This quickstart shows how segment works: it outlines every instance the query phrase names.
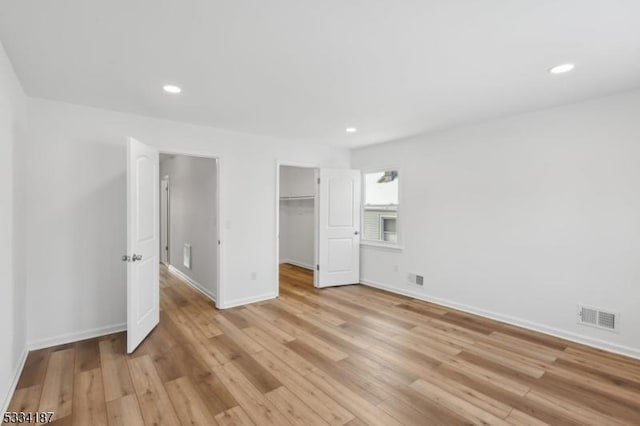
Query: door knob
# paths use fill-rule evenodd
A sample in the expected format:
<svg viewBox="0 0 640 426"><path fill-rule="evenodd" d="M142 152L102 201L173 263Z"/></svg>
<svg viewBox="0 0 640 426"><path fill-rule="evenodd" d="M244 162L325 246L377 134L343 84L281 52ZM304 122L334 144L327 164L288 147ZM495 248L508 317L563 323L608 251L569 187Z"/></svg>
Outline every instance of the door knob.
<svg viewBox="0 0 640 426"><path fill-rule="evenodd" d="M356 231L355 230L354 235L359 235L359 233L360 232Z"/></svg>
<svg viewBox="0 0 640 426"><path fill-rule="evenodd" d="M123 255L122 257L122 261L127 262L131 260L130 256L126 255Z"/></svg>
<svg viewBox="0 0 640 426"><path fill-rule="evenodd" d="M142 260L143 256L141 255L139 255L133 254L132 259L133 262Z"/></svg>

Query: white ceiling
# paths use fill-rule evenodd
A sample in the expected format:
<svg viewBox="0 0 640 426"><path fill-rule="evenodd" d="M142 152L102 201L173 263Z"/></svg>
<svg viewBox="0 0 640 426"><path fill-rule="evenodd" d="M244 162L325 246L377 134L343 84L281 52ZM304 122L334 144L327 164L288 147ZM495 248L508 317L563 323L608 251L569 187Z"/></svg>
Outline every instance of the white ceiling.
<svg viewBox="0 0 640 426"><path fill-rule="evenodd" d="M504 115L533 110L640 87L640 0L183 0L1 0L0 5L0 37L28 95L283 138L354 147ZM554 77L546 72L551 66L574 61L577 69L569 74ZM174 97L160 90L167 83L181 85L184 93ZM357 134L345 134L347 125L359 128Z"/></svg>

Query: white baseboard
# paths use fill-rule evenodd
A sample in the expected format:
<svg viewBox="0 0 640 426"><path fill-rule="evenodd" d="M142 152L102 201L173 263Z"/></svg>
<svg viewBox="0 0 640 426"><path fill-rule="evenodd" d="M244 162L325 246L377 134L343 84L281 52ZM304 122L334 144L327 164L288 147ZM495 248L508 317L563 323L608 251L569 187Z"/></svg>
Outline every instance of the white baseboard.
<svg viewBox="0 0 640 426"><path fill-rule="evenodd" d="M126 323L121 323L112 325L100 327L79 332L70 333L49 338L40 339L29 342L28 347L30 351L70 343L120 332L126 331Z"/></svg>
<svg viewBox="0 0 640 426"><path fill-rule="evenodd" d="M232 300L228 302L222 305L217 307L221 309L226 309L244 305L248 304L255 303L276 298L278 296L274 292L268 293L256 296L245 298Z"/></svg>
<svg viewBox="0 0 640 426"><path fill-rule="evenodd" d="M309 264L304 263L289 259L284 259L279 261L280 264L285 263L291 264L305 269L314 270L314 266Z"/></svg>
<svg viewBox="0 0 640 426"><path fill-rule="evenodd" d="M394 293L455 309L476 315L506 323L527 329L567 340L595 348L638 359L640 359L640 349L624 346L583 335L547 326L526 320L509 316L440 298L433 297L406 289L397 288L384 284L369 280L361 280L362 284Z"/></svg>
<svg viewBox="0 0 640 426"><path fill-rule="evenodd" d="M0 411L0 413L5 413L8 409L9 405L14 394L20 377L25 365L28 354L29 351L25 345L19 360L18 364L14 373L14 377L6 395L3 402L2 408Z"/></svg>
<svg viewBox="0 0 640 426"><path fill-rule="evenodd" d="M215 303L216 301L215 295L209 290L194 280L189 277L181 271L170 264L168 267L168 271L180 278L192 287L197 290Z"/></svg>

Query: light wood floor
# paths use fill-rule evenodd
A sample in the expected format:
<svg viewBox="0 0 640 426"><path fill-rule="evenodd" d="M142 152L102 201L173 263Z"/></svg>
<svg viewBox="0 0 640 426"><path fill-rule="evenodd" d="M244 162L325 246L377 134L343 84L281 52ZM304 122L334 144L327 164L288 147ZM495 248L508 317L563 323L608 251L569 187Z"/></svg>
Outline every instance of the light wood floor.
<svg viewBox="0 0 640 426"><path fill-rule="evenodd" d="M640 362L427 303L360 286L314 290L309 272L286 264L281 269L281 298L225 311L217 311L207 299L162 269L160 324L132 356L125 355L125 337L122 333L30 353L9 411L56 411L59 424L95 425L184 424L356 425L548 424L597 425L640 424Z"/></svg>

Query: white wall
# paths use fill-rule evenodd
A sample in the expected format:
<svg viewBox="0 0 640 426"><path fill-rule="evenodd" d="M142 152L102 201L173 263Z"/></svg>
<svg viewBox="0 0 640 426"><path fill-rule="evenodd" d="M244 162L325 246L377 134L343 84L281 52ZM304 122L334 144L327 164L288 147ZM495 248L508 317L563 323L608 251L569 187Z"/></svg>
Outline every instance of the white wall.
<svg viewBox="0 0 640 426"><path fill-rule="evenodd" d="M314 168L280 165L280 197L292 197L313 196L315 192L314 177Z"/></svg>
<svg viewBox="0 0 640 426"><path fill-rule="evenodd" d="M352 167L362 169L400 167L402 238L405 248L401 251L362 247L361 275L363 280L409 294L453 305L640 357L640 132L640 91L509 118L468 127L355 150L352 154ZM578 302L622 313L619 334L577 325L576 312ZM409 272L425 275L424 288L409 284L406 277Z"/></svg>
<svg viewBox="0 0 640 426"><path fill-rule="evenodd" d="M0 43L0 300L2 304L0 311L0 402L0 412L4 412L11 396L12 389L26 350L26 295L23 264L24 256L23 234L24 230L24 211L22 177L23 163L23 147L26 137L26 97L3 47Z"/></svg>
<svg viewBox="0 0 640 426"><path fill-rule="evenodd" d="M48 345L54 342L78 337L82 333L105 331L125 322L125 264L119 259L125 251L125 137L129 135L165 151L181 150L219 157L221 191L222 259L220 304L228 306L275 296L277 267L275 231L275 189L277 160L318 164L328 167L349 167L349 153L345 150L319 146L288 143L209 128L38 99L29 99L30 133L28 151L27 247L28 253L29 338L37 345Z"/></svg>
<svg viewBox="0 0 640 426"><path fill-rule="evenodd" d="M314 228L315 224L314 215L314 199L306 199L304 200L289 200L280 202L280 263L289 263L310 269L314 269L315 259L315 247Z"/></svg>
<svg viewBox="0 0 640 426"><path fill-rule="evenodd" d="M300 200L280 200L280 263L285 262L312 269L315 262L315 222L314 199L304 199ZM287 166L280 166L280 197L299 196L313 196L315 191L314 181L315 177L315 172L313 168L307 168Z"/></svg>
<svg viewBox="0 0 640 426"><path fill-rule="evenodd" d="M208 294L215 298L216 293L217 269L217 182L216 171L217 167L215 159L178 155L164 159L160 164L160 177L169 176L169 208L170 212L169 263L191 279ZM184 266L183 249L185 244L191 244L191 269Z"/></svg>

